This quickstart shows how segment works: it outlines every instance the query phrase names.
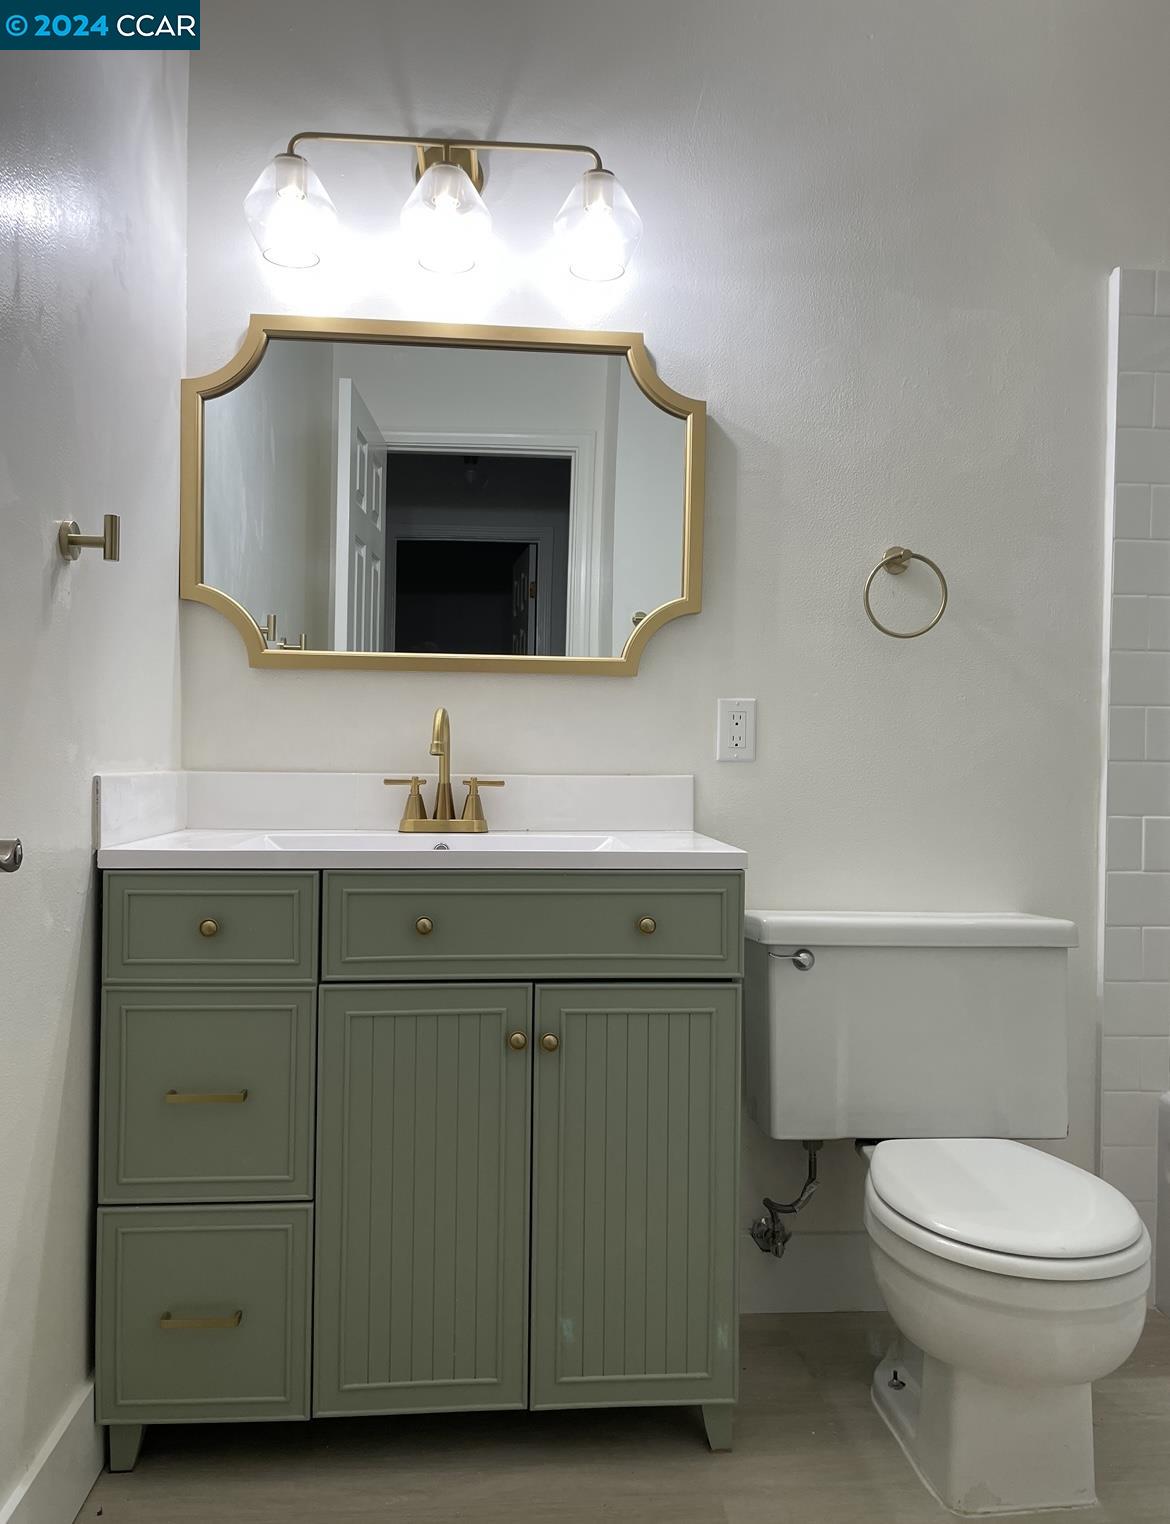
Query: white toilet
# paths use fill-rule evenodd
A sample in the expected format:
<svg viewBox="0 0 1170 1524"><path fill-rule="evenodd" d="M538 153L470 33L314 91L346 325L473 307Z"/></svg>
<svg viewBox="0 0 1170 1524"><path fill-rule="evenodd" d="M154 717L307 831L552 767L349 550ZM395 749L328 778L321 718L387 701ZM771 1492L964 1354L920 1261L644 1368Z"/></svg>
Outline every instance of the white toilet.
<svg viewBox="0 0 1170 1524"><path fill-rule="evenodd" d="M873 1377L874 1402L926 1485L956 1513L978 1516L1095 1503L1090 1382L1111 1372L1129 1356L1144 1326L1150 1239L1133 1205L1099 1178L1014 1138L1058 1138L1067 1133L1066 962L1077 933L1070 922L1020 915L748 913L744 1029L747 1108L766 1134L788 1140L856 1138L870 1162L863 1216L876 1278L900 1335Z"/></svg>

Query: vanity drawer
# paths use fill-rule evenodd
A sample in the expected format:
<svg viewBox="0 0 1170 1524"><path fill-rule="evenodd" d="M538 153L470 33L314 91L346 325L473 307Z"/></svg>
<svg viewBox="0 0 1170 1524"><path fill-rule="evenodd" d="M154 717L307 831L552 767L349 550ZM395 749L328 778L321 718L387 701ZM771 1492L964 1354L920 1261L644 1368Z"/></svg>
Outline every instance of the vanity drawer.
<svg viewBox="0 0 1170 1524"><path fill-rule="evenodd" d="M105 874L104 976L107 982L258 984L314 982L316 975L317 874L311 873L232 872L113 872Z"/></svg>
<svg viewBox="0 0 1170 1524"><path fill-rule="evenodd" d="M309 1265L311 1209L308 1205L215 1208L101 1209L98 1215L96 1401L98 1422L184 1422L308 1417Z"/></svg>
<svg viewBox="0 0 1170 1524"><path fill-rule="evenodd" d="M369 980L427 977L453 979L583 977L699 978L736 976L741 972L743 877L738 873L406 871L402 872L325 872L324 979Z"/></svg>
<svg viewBox="0 0 1170 1524"><path fill-rule="evenodd" d="M132 987L107 990L102 999L99 1195L104 1202L255 1200L310 1196L315 1058L315 991L311 989L187 990Z"/></svg>

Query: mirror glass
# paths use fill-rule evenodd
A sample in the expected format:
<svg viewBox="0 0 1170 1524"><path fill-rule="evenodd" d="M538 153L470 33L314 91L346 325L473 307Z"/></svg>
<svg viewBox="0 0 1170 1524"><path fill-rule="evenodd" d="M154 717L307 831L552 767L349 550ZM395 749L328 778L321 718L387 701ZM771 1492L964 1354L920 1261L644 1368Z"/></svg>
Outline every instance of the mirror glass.
<svg viewBox="0 0 1170 1524"><path fill-rule="evenodd" d="M275 614L275 641L319 651L618 657L643 616L683 595L688 425L643 393L624 355L274 337L244 383L203 403L203 581L241 604L261 627Z"/></svg>

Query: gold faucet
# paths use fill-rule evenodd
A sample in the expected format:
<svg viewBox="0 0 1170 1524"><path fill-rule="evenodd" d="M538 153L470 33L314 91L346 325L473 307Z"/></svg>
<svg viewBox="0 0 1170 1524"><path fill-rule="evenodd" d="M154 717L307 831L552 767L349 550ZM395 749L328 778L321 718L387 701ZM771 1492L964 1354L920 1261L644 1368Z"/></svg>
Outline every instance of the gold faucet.
<svg viewBox="0 0 1170 1524"><path fill-rule="evenodd" d="M434 821L449 822L454 819L454 806L450 778L450 725L448 711L443 707L438 707L434 713L430 754L439 758L439 770L433 814Z"/></svg>
<svg viewBox="0 0 1170 1524"><path fill-rule="evenodd" d="M487 786L504 786L504 780L483 779L473 776L463 779L468 790L461 818L455 819L450 766L450 722L447 710L440 706L434 713L430 754L439 758L439 769L432 817L428 818L421 791L423 779L418 775L407 778L385 778L384 784L408 786L410 790L399 825L399 833L485 833L489 830L478 789Z"/></svg>

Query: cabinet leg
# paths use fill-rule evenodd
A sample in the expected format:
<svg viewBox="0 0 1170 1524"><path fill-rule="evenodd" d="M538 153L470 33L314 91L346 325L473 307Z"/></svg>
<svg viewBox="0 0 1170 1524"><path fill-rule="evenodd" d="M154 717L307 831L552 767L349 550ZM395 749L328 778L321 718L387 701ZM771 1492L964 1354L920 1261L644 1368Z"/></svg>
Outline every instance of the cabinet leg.
<svg viewBox="0 0 1170 1524"><path fill-rule="evenodd" d="M701 1410L709 1448L715 1452L732 1450L732 1436L734 1405L727 1403L722 1404L703 1404Z"/></svg>
<svg viewBox="0 0 1170 1524"><path fill-rule="evenodd" d="M144 1432L144 1426L140 1424L114 1424L107 1427L110 1472L127 1472L133 1470L138 1458Z"/></svg>

